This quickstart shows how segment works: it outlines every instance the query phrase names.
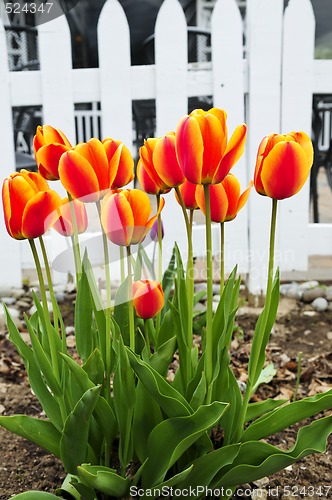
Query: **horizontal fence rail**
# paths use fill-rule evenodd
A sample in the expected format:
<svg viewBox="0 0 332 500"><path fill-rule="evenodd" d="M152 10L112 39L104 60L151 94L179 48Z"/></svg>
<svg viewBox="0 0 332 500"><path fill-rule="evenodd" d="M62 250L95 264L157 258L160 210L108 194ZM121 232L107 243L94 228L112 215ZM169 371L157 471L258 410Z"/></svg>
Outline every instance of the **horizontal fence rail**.
<svg viewBox="0 0 332 500"><path fill-rule="evenodd" d="M209 102L227 110L230 135L237 125L245 121L248 125L248 135L245 154L234 168L244 190L252 178L258 145L264 135L302 129L311 135L312 95L332 93L332 60L313 60L315 21L310 0L291 0L283 13L283 0L247 0L247 14L245 38L241 16L236 0L217 0L212 15L209 61L188 62L188 42L186 21L179 0L164 0L157 18L154 37L154 64L131 66L128 22L118 0L107 0L100 15L98 30L99 68L72 69L70 33L65 15L38 27L39 70L23 71L9 71L4 27L0 24L0 134L3 153L0 157L0 171L2 179L16 168L11 109L23 106L41 106L43 121L62 129L71 141L89 139L90 134L102 138L108 136L123 140L135 155L137 148L137 117L132 102L152 102L156 112L153 124L155 134L161 135L174 128L181 117L187 113L192 99L197 97L196 102ZM226 265L228 272L238 261L241 274L249 276L249 289L254 295L264 291L267 260L267 243L269 200L253 192L247 205L232 224L226 224ZM306 270L309 252L325 254L330 251L331 225L315 229L309 223L309 185L299 195L280 204L278 246L279 263L282 271ZM10 240L1 225L0 243L5 252L0 265L0 282L18 285L21 279L21 263L28 264L25 248ZM168 194L163 217L166 232L185 250L185 229L179 216L177 202ZM195 228L195 256L204 255L204 228L198 224ZM214 250L217 257L219 250L218 226L214 230ZM318 234L324 246L312 242L313 231ZM304 49L294 51L295 45Z"/></svg>

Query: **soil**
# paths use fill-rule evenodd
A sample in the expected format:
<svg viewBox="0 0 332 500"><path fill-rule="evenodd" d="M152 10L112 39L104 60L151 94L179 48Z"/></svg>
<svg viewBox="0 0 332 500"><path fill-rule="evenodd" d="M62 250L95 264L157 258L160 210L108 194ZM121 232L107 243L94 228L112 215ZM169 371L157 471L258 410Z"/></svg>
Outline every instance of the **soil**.
<svg viewBox="0 0 332 500"><path fill-rule="evenodd" d="M303 352L298 398L323 392L332 388L332 311L314 312L310 306L291 299L281 298L277 321L272 333L267 355L268 360L273 362L277 371L272 381L261 386L255 396L256 401L267 397L293 398L295 386L299 352ZM36 490L54 492L62 483L66 475L60 461L29 442L8 432L0 427L0 500L6 500L18 493L29 490ZM234 498L332 498L331 468L332 464L332 440L330 436L326 453L308 456L291 467L254 483L241 486ZM0 329L0 414L9 415L22 413L38 417L43 415L40 405L30 390L25 371L14 348L7 338L7 332ZM246 381L246 370L250 348L250 344L259 310L243 305L237 317L237 327L232 345L232 354L233 366L238 380ZM268 442L283 448L290 448L295 442L298 425L274 436ZM72 325L72 310L66 303L66 324Z"/></svg>

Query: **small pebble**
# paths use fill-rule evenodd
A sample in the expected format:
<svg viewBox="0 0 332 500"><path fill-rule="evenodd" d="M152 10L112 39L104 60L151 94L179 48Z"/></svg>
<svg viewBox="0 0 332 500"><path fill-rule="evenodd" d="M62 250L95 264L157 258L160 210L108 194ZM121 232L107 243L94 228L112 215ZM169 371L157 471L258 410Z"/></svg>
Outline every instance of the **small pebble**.
<svg viewBox="0 0 332 500"><path fill-rule="evenodd" d="M325 297L325 290L321 288L317 287L305 291L303 292L302 299L304 302L309 303L313 301L314 299L322 297Z"/></svg>
<svg viewBox="0 0 332 500"><path fill-rule="evenodd" d="M305 316L312 317L316 315L316 312L314 311L304 311L303 314Z"/></svg>
<svg viewBox="0 0 332 500"><path fill-rule="evenodd" d="M298 284L292 284L288 289L286 293L286 296L289 298L298 300L301 299L303 293L302 292L300 289Z"/></svg>
<svg viewBox="0 0 332 500"><path fill-rule="evenodd" d="M326 310L328 305L328 303L326 299L322 297L317 297L312 303L311 305L315 311L320 312L322 312Z"/></svg>
<svg viewBox="0 0 332 500"><path fill-rule="evenodd" d="M315 288L319 286L319 282L315 280L311 280L300 284L299 287L302 291L309 290Z"/></svg>
<svg viewBox="0 0 332 500"><path fill-rule="evenodd" d="M14 297L3 297L2 296L1 301L8 306L15 304L16 300Z"/></svg>
<svg viewBox="0 0 332 500"><path fill-rule="evenodd" d="M326 335L327 335L327 339L330 340L332 340L332 331L328 331Z"/></svg>

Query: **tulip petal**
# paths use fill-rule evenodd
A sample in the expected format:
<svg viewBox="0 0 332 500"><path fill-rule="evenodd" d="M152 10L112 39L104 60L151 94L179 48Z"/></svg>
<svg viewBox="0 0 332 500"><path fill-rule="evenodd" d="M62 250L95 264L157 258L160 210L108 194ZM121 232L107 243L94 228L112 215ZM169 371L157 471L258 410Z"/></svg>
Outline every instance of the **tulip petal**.
<svg viewBox="0 0 332 500"><path fill-rule="evenodd" d="M187 180L195 184L201 184L202 178L203 154L203 141L201 131L197 119L190 116L185 116L178 124L176 132L176 148L179 162Z"/></svg>
<svg viewBox="0 0 332 500"><path fill-rule="evenodd" d="M36 238L42 235L52 226L59 215L58 210L62 203L60 196L53 190L43 191L38 193L27 203L23 213L22 222L22 233L26 239L31 239Z"/></svg>
<svg viewBox="0 0 332 500"><path fill-rule="evenodd" d="M226 220L231 220L236 216L238 203L240 196L240 184L237 178L232 174L228 174L222 182L222 185L226 193L228 201L228 207L227 211ZM218 185L213 185L216 186Z"/></svg>
<svg viewBox="0 0 332 500"><path fill-rule="evenodd" d="M249 197L251 189L253 185L253 181L250 181L249 185L246 190L242 193L238 200L237 206L235 210L236 211L231 212L228 210L226 221L230 221L234 219L242 208L243 208L247 201Z"/></svg>
<svg viewBox="0 0 332 500"><path fill-rule="evenodd" d="M303 148L307 156L309 169L312 165L313 164L314 154L313 146L312 142L310 138L305 132L301 131L299 132L291 132L290 135L294 137L295 141Z"/></svg>
<svg viewBox="0 0 332 500"><path fill-rule="evenodd" d="M102 205L101 214L101 221L105 232L110 240L114 243L120 246L129 246L132 241L132 236L134 228L134 219L132 210L125 194L121 192L118 192L108 197Z"/></svg>
<svg viewBox="0 0 332 500"><path fill-rule="evenodd" d="M244 124L237 126L228 143L224 155L216 172L213 179L213 184L217 184L223 180L229 172L233 166L239 159L242 156L246 139L247 126Z"/></svg>
<svg viewBox="0 0 332 500"><path fill-rule="evenodd" d="M71 150L63 154L60 159L59 166L59 176L62 183L67 192L68 192L75 198L84 198L84 201L91 202L98 201L100 197L98 180L96 174L91 165L84 157L75 151Z"/></svg>
<svg viewBox="0 0 332 500"><path fill-rule="evenodd" d="M133 285L133 302L136 312L137 316L146 319L152 318L158 314L162 308L164 304L164 295L161 286L158 282L146 280L139 282L138 287L135 287L135 282Z"/></svg>
<svg viewBox="0 0 332 500"><path fill-rule="evenodd" d="M307 180L310 170L308 166L308 158L306 152L298 143L293 141L289 142L280 142L276 144L265 159L264 163L264 167L261 172L261 179L266 195L272 198L279 200L290 197L297 193L302 187Z"/></svg>
<svg viewBox="0 0 332 500"><path fill-rule="evenodd" d="M169 134L164 137L160 138L156 144L153 154L153 164L159 176L166 185L171 187L175 187L183 183L185 179L183 172L178 162L175 147L175 134Z"/></svg>
<svg viewBox="0 0 332 500"><path fill-rule="evenodd" d="M211 221L220 223L224 222L226 218L228 206L228 201L227 197L226 192L222 184L216 185L209 185L210 195L210 199ZM206 215L206 208L204 190L203 186L198 186L196 192L196 200L202 212Z"/></svg>
<svg viewBox="0 0 332 500"><path fill-rule="evenodd" d="M43 146L37 151L35 155L38 168L40 173L45 179L52 180L59 180L59 175L58 171L60 156L69 149L67 147L61 144L49 144L44 146Z"/></svg>
<svg viewBox="0 0 332 500"><path fill-rule="evenodd" d="M10 179L6 179L3 188L3 192L2 194L5 219L7 230L12 237L18 239L24 239L22 231L22 219L24 210L28 201L36 195L37 190L35 185L30 180L26 180L24 175L14 174Z"/></svg>
<svg viewBox="0 0 332 500"><path fill-rule="evenodd" d="M95 173L98 180L99 187L98 191L103 191L109 189L110 185L109 180L109 170L108 161L105 149L101 141L95 138L91 138L87 143L79 143L73 150L78 153L84 157L90 164Z"/></svg>
<svg viewBox="0 0 332 500"><path fill-rule="evenodd" d="M188 181L186 181L181 185L179 186L179 190L184 204L187 209L190 210L194 210L199 208L196 199L195 195L197 186L199 186L197 184L193 184ZM180 202L177 193L175 191L175 197L179 204Z"/></svg>
<svg viewBox="0 0 332 500"><path fill-rule="evenodd" d="M117 189L123 187L133 180L134 176L134 161L128 148L124 144L119 141L113 140L112 139L103 141L103 145L109 162L109 186L113 189Z"/></svg>

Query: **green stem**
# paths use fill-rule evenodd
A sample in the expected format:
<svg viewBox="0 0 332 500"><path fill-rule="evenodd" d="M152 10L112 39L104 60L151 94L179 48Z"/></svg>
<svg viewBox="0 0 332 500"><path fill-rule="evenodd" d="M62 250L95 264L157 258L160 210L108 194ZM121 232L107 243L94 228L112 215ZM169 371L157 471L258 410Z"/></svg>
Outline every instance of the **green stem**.
<svg viewBox="0 0 332 500"><path fill-rule="evenodd" d="M135 338L134 317L134 312L132 296L132 272L131 257L131 253L130 246L127 246L127 261L128 283L128 305L129 323L130 343L130 347L134 353L135 351Z"/></svg>
<svg viewBox="0 0 332 500"><path fill-rule="evenodd" d="M253 368L251 372L255 373L261 351L261 348L268 319L271 304L274 270L275 239L277 215L277 200L272 198L272 207L270 231L269 250L269 256L268 273L266 295L261 325L256 334L258 337L255 350L251 350L250 357L250 364ZM248 379L240 416L239 420L238 437L242 434L247 408L251 397L252 389L256 381Z"/></svg>
<svg viewBox="0 0 332 500"><path fill-rule="evenodd" d="M53 311L53 317L54 327L58 332L58 328L59 320L58 315L57 304L55 299L53 286L50 269L49 263L47 255L46 249L43 238L40 235L39 240L39 241L42 252L45 270L51 299Z"/></svg>
<svg viewBox="0 0 332 500"><path fill-rule="evenodd" d="M120 251L120 276L121 282L122 284L125 279L125 267L124 258L125 260L124 254L124 250L122 246L119 247Z"/></svg>
<svg viewBox="0 0 332 500"><path fill-rule="evenodd" d="M61 381L58 361L57 354L57 349L55 341L55 331L51 323L49 312L43 275L40 261L34 240L30 238L29 242L36 266L43 309L44 309L44 313L43 318L40 318L46 331L50 348L51 362L55 377L60 387L61 387ZM64 397L62 393L62 395L59 399L59 405L62 418L64 423L66 418L67 414L65 407Z"/></svg>
<svg viewBox="0 0 332 500"><path fill-rule="evenodd" d="M189 219L186 207L183 200L181 193L177 186L175 189L183 214L186 228L187 236L188 250L187 271L186 275L187 279L187 287L188 309L187 341L188 359L187 364L188 376L187 380L189 384L192 375L191 362L191 354L193 339L193 313L194 291L194 271L193 250L192 235L193 213L192 209L190 212L190 219Z"/></svg>
<svg viewBox="0 0 332 500"><path fill-rule="evenodd" d="M106 298L105 319L106 323L105 330L105 347L106 351L105 356L105 362L106 374L105 378L106 400L109 402L111 398L110 395L111 366L111 354L112 350L111 343L111 286L110 267L108 246L108 242L107 237L103 228L102 224L101 224L104 256L105 268L106 290ZM96 205L99 217L101 223L101 206L99 199L96 203Z"/></svg>
<svg viewBox="0 0 332 500"><path fill-rule="evenodd" d="M67 192L69 203L74 233L73 231L72 241L74 257L76 273L76 283L77 285L79 280L82 272L82 263L78 235L78 230L75 210L74 209L73 199L70 193Z"/></svg>
<svg viewBox="0 0 332 500"><path fill-rule="evenodd" d="M161 215L159 212L158 219L158 272L158 279L159 283L162 283L162 228ZM156 317L156 328L157 332L159 332L161 321L161 312L159 312ZM159 210L161 199L161 197L159 193L157 196L156 194L157 206L157 210Z"/></svg>
<svg viewBox="0 0 332 500"><path fill-rule="evenodd" d="M208 390L206 403L211 404L212 394L213 361L213 345L212 328L213 306L213 272L212 249L212 237L211 218L210 195L210 188L208 184L204 184L204 193L206 212L206 237L207 281L207 300L206 323L206 332L205 363L205 372Z"/></svg>
<svg viewBox="0 0 332 500"><path fill-rule="evenodd" d="M220 233L221 237L220 244L220 299L222 296L224 288L225 276L225 270L224 253L225 241L224 226L224 222L223 222L221 223L220 224Z"/></svg>
<svg viewBox="0 0 332 500"><path fill-rule="evenodd" d="M144 320L144 329L146 345L148 350L149 356L151 355L151 350L150 348L152 342L153 344L154 349L156 349L154 327L152 318L150 318Z"/></svg>
<svg viewBox="0 0 332 500"><path fill-rule="evenodd" d="M162 226L161 215L159 212L158 219L158 269L158 280L161 284L162 280ZM161 197L159 193L157 196L156 194L157 204L157 210L159 210L161 199Z"/></svg>

